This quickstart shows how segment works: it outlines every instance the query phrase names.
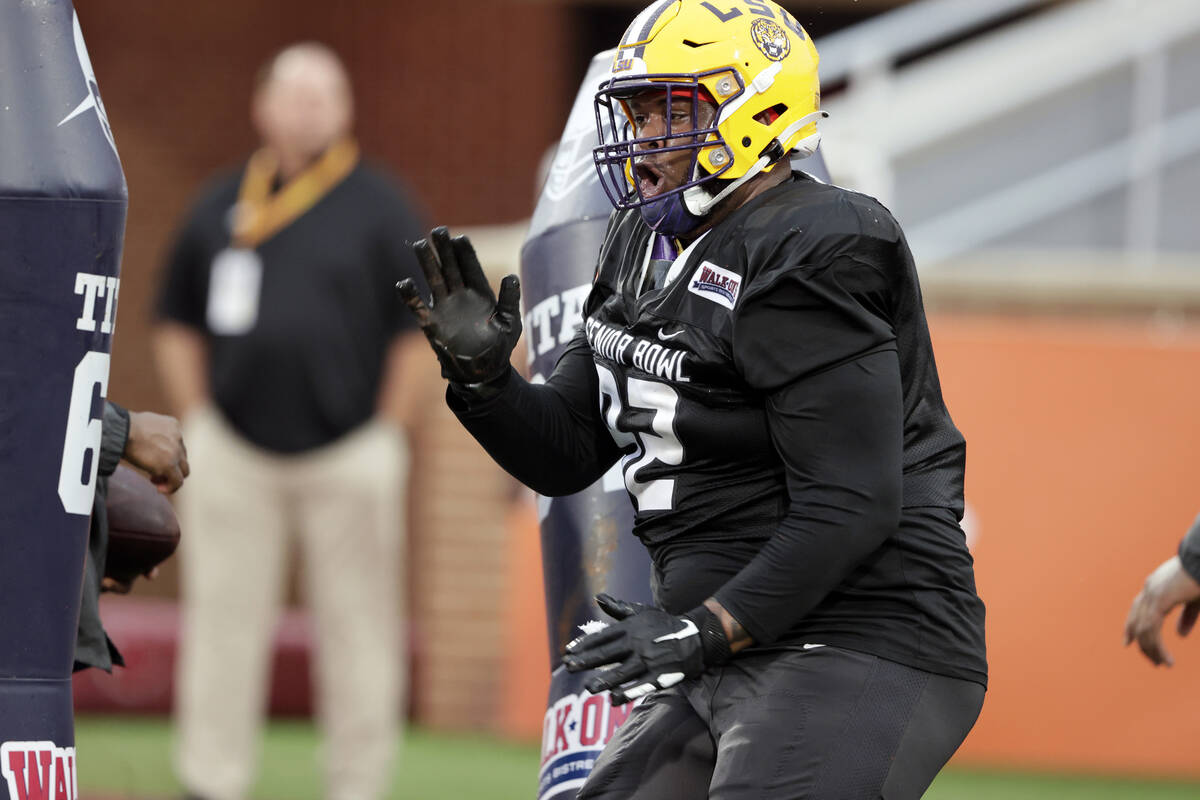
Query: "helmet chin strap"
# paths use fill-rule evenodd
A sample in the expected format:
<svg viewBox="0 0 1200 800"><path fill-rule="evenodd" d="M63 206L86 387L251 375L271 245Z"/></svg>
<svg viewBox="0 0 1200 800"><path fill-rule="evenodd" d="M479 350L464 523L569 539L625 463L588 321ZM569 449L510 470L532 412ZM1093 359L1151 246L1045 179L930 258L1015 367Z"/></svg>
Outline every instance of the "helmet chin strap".
<svg viewBox="0 0 1200 800"><path fill-rule="evenodd" d="M684 203L689 212L698 217L703 217L722 200L742 185L762 171L770 162L769 157L763 156L749 168L744 175L729 182L727 186L715 195L709 195L700 184L684 191Z"/></svg>
<svg viewBox="0 0 1200 800"><path fill-rule="evenodd" d="M700 184L684 191L683 196L685 208L692 214L698 217L703 217L722 200L742 185L758 174L772 162L769 156L763 155L742 176L731 181L717 195L709 195ZM781 144L803 128L829 115L819 110L806 115L782 131L775 141ZM799 141L793 149L802 158L810 156L816 150L820 140L820 132L816 132Z"/></svg>
<svg viewBox="0 0 1200 800"><path fill-rule="evenodd" d="M807 158L815 152L821 140L821 135L819 131L814 131L814 133L800 140L792 147L793 158ZM829 117L828 112L819 110L807 115L784 131L780 138L781 141L787 138L798 130L813 122Z"/></svg>

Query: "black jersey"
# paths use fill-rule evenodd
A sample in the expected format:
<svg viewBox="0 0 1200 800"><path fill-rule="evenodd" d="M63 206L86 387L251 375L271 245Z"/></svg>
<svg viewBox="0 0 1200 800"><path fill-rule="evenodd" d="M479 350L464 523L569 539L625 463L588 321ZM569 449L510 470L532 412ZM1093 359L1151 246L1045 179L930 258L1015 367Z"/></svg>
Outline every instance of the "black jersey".
<svg viewBox="0 0 1200 800"><path fill-rule="evenodd" d="M506 468L541 492L578 488L564 474L591 480L618 456L636 512L634 532L651 550L658 603L678 614L714 595L759 643L826 644L859 649L923 669L984 681L983 607L975 592L971 561L960 529L965 445L942 400L914 264L897 222L876 200L797 174L733 212L675 260L662 287L640 291L649 267L651 233L635 210L613 214L585 314L585 331L563 357L546 387L507 386L498 401L459 411L466 425ZM521 420L506 447L484 421L500 406Z"/></svg>
<svg viewBox="0 0 1200 800"><path fill-rule="evenodd" d="M603 248L593 291L585 307L586 334L601 374L601 392L634 380L632 399L605 394L606 402L620 403L615 427L611 413L605 416L618 440L625 431L641 432L642 456L625 466L627 484L638 511L635 533L650 545L702 528L722 527L738 539L778 520L760 500L784 502L778 464L763 426L765 394L863 354L888 348L898 351L904 400L904 506L947 506L962 516L965 445L943 403L914 265L901 231L890 213L870 197L814 181L802 174L735 213L681 256L671 283L659 291L638 292L651 233L634 210L615 215ZM670 419L652 420L651 410Z"/></svg>

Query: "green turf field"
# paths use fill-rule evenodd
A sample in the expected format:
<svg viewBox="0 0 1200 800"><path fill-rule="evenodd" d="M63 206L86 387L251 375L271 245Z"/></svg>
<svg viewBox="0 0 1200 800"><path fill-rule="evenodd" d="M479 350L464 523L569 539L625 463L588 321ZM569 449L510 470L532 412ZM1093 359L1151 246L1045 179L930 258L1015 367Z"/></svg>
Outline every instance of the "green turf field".
<svg viewBox="0 0 1200 800"><path fill-rule="evenodd" d="M400 757L390 800L532 800L539 752L535 745L509 744L492 738L439 734L414 729L408 733ZM161 719L83 717L76 721L80 792L83 800L177 800L180 791L170 766L171 738L169 726ZM945 772L926 795L927 800L1195 800L1200 797L1200 783L1120 780L1091 777L1034 775L954 770ZM262 776L253 796L260 800L322 800L317 763L317 738L311 725L300 723L272 723L263 744Z"/></svg>

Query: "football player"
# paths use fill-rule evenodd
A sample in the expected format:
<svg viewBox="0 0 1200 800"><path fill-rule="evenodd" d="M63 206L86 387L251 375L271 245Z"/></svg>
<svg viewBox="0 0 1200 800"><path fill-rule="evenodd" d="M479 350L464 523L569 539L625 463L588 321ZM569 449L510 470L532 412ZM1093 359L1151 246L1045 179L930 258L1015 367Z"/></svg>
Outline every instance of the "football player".
<svg viewBox="0 0 1200 800"><path fill-rule="evenodd" d="M530 385L507 362L520 330L518 279L506 277L496 300L467 241L439 229L415 246L433 291L427 306L410 283L398 287L424 329L450 382L449 403L465 426L505 469L542 494L559 495L586 488L619 459L636 513L634 531L653 558L655 607L599 596L612 624L569 643L562 660L569 671L592 670L587 689L640 703L597 761L579 798L634 798L917 798L960 744L980 713L985 692L984 613L961 527L965 445L943 402L913 261L898 223L876 200L790 170L789 160L818 146L819 92L816 48L794 17L769 0L659 0L639 14L625 33L595 103L601 138L594 160L614 206L580 331L544 385Z"/></svg>

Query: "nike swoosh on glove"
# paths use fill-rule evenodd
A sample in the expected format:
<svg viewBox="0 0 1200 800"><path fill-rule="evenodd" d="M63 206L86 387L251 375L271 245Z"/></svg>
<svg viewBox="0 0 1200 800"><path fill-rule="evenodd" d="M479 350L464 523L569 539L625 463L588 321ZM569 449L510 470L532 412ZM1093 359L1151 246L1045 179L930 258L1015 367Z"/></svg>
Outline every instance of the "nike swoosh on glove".
<svg viewBox="0 0 1200 800"><path fill-rule="evenodd" d="M617 599L601 593L595 601L604 612L618 621L603 630L577 638L567 645L563 662L569 672L605 667L586 681L585 688L593 694L609 690L614 704L620 705L659 689L669 687L700 674L707 668L724 663L732 655L719 618L703 604L683 615L675 615L651 606Z"/></svg>

